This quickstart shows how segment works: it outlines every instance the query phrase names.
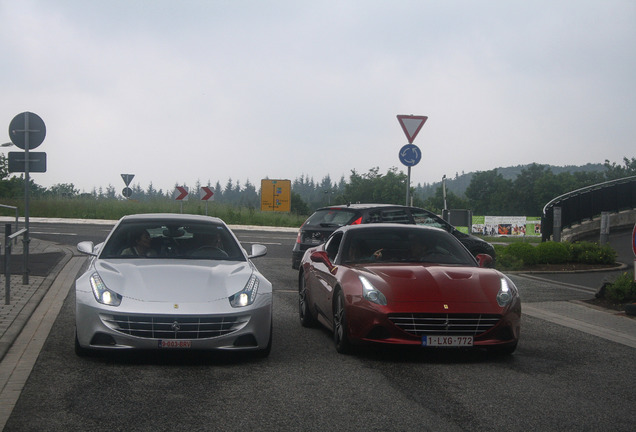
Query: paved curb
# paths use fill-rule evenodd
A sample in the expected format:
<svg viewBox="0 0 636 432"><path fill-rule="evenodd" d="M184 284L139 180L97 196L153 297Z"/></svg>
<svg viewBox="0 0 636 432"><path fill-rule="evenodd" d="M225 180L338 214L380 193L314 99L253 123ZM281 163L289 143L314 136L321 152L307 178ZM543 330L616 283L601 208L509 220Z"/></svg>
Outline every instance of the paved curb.
<svg viewBox="0 0 636 432"><path fill-rule="evenodd" d="M9 323L8 327L0 338L0 361L2 360L24 328L35 310L49 290L64 267L70 260L73 256L73 252L71 248L66 246L55 245L58 250L64 252L64 255L47 276L37 282L36 277L30 276L33 292L27 302L17 314L17 316ZM53 243L36 240L42 244L50 245L54 245ZM1 319L8 319L6 316Z"/></svg>

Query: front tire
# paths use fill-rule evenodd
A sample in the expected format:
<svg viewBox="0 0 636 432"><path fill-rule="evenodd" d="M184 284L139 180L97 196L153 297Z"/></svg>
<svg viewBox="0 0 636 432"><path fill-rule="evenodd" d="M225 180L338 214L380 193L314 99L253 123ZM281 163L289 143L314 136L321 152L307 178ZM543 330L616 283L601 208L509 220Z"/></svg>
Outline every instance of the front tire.
<svg viewBox="0 0 636 432"><path fill-rule="evenodd" d="M334 342L337 353L346 354L350 353L352 349L350 340L348 334L348 327L345 306L345 298L342 290L339 290L336 295L336 299L334 307L333 322Z"/></svg>

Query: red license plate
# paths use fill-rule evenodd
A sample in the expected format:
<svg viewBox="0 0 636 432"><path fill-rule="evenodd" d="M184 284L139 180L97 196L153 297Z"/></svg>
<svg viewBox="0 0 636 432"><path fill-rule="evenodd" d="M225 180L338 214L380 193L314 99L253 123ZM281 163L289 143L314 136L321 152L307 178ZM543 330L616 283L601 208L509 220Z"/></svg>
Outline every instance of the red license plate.
<svg viewBox="0 0 636 432"><path fill-rule="evenodd" d="M158 340L158 347L162 349L187 349L191 348L191 341L187 340Z"/></svg>

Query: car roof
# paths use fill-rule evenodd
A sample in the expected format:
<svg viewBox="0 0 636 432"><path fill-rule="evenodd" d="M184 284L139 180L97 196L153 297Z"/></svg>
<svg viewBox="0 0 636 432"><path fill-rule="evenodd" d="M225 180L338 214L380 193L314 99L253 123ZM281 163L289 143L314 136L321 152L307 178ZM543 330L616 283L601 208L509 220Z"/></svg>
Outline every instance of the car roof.
<svg viewBox="0 0 636 432"><path fill-rule="evenodd" d="M396 204L367 203L353 203L355 204L350 204L336 205L323 207L316 210L341 209L349 209L362 210L376 208L420 208L416 207L405 206Z"/></svg>
<svg viewBox="0 0 636 432"><path fill-rule="evenodd" d="M143 214L136 214L123 216L119 222L160 220L171 221L203 222L208 222L224 224L224 222L219 218L209 216L188 214L168 213L147 213Z"/></svg>
<svg viewBox="0 0 636 432"><path fill-rule="evenodd" d="M450 235L448 232L440 228L428 226L394 223L374 223L370 224L366 224L350 225L343 226L334 231L343 232L353 231L360 230L378 230L385 229L408 230L418 230L424 232L428 231L431 232L442 232L446 234Z"/></svg>

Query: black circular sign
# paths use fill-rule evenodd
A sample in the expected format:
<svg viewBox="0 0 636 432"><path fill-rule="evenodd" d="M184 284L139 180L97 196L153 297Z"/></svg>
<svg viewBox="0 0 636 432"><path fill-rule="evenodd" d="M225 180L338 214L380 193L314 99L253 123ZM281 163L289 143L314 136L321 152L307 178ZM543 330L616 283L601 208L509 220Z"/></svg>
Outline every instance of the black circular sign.
<svg viewBox="0 0 636 432"><path fill-rule="evenodd" d="M43 141L46 135L46 128L42 119L36 114L29 112L24 112L14 117L9 126L9 135L12 142L18 147L24 150L26 147L26 137L28 137L29 150L38 147Z"/></svg>
<svg viewBox="0 0 636 432"><path fill-rule="evenodd" d="M122 195L126 198L130 198L132 194L132 189L128 187L124 187L122 191Z"/></svg>

